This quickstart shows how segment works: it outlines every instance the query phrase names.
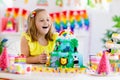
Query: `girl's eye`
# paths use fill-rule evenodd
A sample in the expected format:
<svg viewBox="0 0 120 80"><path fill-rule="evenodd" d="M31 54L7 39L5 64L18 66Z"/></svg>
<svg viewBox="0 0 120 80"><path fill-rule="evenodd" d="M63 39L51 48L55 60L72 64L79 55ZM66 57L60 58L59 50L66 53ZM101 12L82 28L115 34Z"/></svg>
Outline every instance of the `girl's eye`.
<svg viewBox="0 0 120 80"><path fill-rule="evenodd" d="M47 21L50 21L48 18Z"/></svg>
<svg viewBox="0 0 120 80"><path fill-rule="evenodd" d="M40 20L40 22L43 22L45 20Z"/></svg>

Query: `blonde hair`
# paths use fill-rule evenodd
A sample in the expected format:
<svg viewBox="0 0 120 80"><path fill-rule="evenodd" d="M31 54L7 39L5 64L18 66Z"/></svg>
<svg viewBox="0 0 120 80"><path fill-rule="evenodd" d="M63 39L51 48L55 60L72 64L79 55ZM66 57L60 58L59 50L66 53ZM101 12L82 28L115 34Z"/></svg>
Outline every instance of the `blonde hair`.
<svg viewBox="0 0 120 80"><path fill-rule="evenodd" d="M32 41L37 41L38 39L38 33L39 33L36 27L35 23L36 15L41 12L43 11L47 11L44 9L36 9L30 13L27 20L28 26L28 28L26 32L31 38ZM48 32L45 37L47 40L53 41L52 34L53 36L53 30L54 30L52 25L49 26L51 26Z"/></svg>

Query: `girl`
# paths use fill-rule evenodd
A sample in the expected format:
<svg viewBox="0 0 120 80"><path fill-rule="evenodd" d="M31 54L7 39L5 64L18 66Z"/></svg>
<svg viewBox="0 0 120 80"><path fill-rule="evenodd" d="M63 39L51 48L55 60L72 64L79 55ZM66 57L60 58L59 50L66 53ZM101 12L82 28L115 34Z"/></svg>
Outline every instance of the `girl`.
<svg viewBox="0 0 120 80"><path fill-rule="evenodd" d="M51 22L50 17L49 15L45 9L35 9L35 10L31 12L31 13L28 17L27 24L28 22L28 27L27 31L22 34L21 43L21 53L22 53L26 56L27 62L28 63L38 63L45 64L47 60L47 55L53 51L55 45L56 37L57 39L57 34L55 33L54 32L52 24L52 20Z"/></svg>

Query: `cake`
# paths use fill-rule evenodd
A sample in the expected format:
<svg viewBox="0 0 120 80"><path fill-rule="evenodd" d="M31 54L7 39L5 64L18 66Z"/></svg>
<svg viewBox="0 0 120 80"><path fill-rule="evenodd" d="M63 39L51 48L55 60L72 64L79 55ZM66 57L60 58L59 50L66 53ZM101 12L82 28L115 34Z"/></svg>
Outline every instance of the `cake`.
<svg viewBox="0 0 120 80"><path fill-rule="evenodd" d="M50 62L49 66L53 68L60 68L58 67L63 68L82 68L83 66L83 56L79 53L77 49L78 47L78 40L74 37L72 32L67 30L64 30L60 32L59 35L58 39L56 40L56 44L53 52L51 53L50 54L50 59L49 57Z"/></svg>
<svg viewBox="0 0 120 80"><path fill-rule="evenodd" d="M22 54L16 57L15 58L15 63L26 63L26 56L25 56Z"/></svg>

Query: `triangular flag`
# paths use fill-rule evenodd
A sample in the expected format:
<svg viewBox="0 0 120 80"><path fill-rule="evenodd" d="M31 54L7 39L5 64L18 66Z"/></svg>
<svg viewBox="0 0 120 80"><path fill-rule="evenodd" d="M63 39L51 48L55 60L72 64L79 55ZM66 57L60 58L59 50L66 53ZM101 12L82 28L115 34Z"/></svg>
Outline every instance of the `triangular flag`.
<svg viewBox="0 0 120 80"><path fill-rule="evenodd" d="M18 16L19 12L19 8L14 8L14 13L13 17L16 18Z"/></svg>

